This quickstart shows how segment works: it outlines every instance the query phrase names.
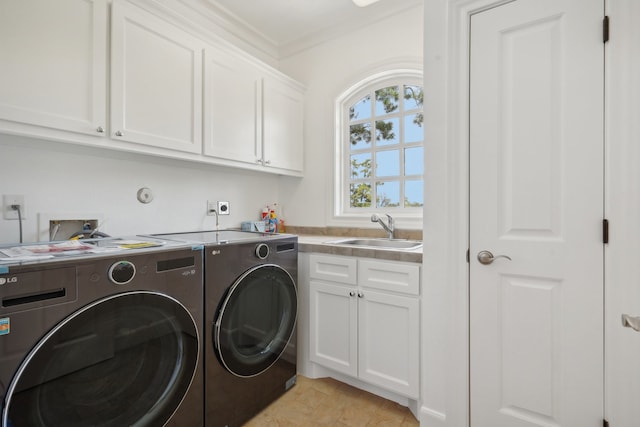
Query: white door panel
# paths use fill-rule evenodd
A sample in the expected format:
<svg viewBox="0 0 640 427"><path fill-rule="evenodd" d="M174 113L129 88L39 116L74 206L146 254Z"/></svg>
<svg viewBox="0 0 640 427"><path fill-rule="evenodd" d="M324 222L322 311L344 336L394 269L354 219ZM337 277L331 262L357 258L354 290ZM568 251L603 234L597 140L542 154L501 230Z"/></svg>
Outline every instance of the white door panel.
<svg viewBox="0 0 640 427"><path fill-rule="evenodd" d="M470 376L471 426L596 426L602 423L603 387L602 331L603 251L601 228L603 213L603 46L601 38L602 0L518 0L474 15L471 20L470 98ZM499 258L485 266L475 258L483 249L512 258Z"/></svg>
<svg viewBox="0 0 640 427"><path fill-rule="evenodd" d="M112 137L118 140L198 154L202 152L202 68L203 43L189 33L134 5L123 1L115 1L112 6L111 113Z"/></svg>
<svg viewBox="0 0 640 427"><path fill-rule="evenodd" d="M106 97L107 80L106 73L107 27L107 2L103 0L62 0L54 2L38 0L13 0L0 2L0 119L50 128L101 136L106 126Z"/></svg>

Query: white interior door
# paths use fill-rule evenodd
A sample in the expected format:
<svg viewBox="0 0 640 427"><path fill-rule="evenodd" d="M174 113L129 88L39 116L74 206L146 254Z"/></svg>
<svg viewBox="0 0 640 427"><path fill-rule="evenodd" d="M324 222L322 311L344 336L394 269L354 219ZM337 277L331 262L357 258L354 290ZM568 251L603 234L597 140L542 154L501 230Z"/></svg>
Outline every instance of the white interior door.
<svg viewBox="0 0 640 427"><path fill-rule="evenodd" d="M473 15L471 19L470 62L470 414L472 427L567 426L602 426L603 410L603 88L603 45L602 38L603 0L517 0ZM482 251L491 251L496 258L481 263L477 255Z"/></svg>

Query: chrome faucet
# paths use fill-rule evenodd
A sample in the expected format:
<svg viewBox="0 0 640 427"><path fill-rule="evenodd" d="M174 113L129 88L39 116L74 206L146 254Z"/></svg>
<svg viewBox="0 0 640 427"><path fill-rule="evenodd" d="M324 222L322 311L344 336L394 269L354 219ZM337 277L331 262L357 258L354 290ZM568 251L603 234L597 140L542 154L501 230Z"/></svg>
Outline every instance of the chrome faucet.
<svg viewBox="0 0 640 427"><path fill-rule="evenodd" d="M371 218L371 222L376 222L380 224L384 230L388 233L388 238L393 240L394 236L394 221L392 217L390 215L386 214L386 215L388 219L388 223L386 225L385 223L382 218L381 218L376 214L372 214Z"/></svg>

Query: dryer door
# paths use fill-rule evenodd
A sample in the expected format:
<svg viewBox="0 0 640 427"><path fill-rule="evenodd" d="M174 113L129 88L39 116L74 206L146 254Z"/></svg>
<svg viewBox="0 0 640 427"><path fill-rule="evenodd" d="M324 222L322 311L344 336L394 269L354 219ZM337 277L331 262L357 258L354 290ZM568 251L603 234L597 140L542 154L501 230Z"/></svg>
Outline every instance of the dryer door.
<svg viewBox="0 0 640 427"><path fill-rule="evenodd" d="M173 298L161 294L146 292L132 292L115 295L95 302L71 315L55 327L35 346L22 363L8 389L6 405L3 410L2 426L162 426L170 419L182 400L193 378L199 355L199 343L196 324L186 308Z"/></svg>
<svg viewBox="0 0 640 427"><path fill-rule="evenodd" d="M297 293L294 281L287 271L276 265L267 264L252 268L239 277L231 287L222 304L215 325L213 338L218 357L228 371L240 377L250 377L258 375L274 364L285 350L294 332L297 313Z"/></svg>

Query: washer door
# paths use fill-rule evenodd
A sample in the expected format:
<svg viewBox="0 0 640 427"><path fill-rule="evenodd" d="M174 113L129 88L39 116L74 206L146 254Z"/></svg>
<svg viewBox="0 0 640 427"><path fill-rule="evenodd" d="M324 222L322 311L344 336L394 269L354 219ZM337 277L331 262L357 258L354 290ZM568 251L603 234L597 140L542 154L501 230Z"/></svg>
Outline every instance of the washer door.
<svg viewBox="0 0 640 427"><path fill-rule="evenodd" d="M147 292L132 292L112 296L93 303L68 317L45 336L23 361L8 390L2 421L2 426L162 426L168 421L180 404L192 381L198 363L199 343L196 324L187 310L176 300L165 295Z"/></svg>
<svg viewBox="0 0 640 427"><path fill-rule="evenodd" d="M276 265L267 264L258 266L247 271L232 285L221 306L215 325L213 338L218 357L225 367L232 373L241 377L250 377L258 375L276 362L285 349L294 331L297 313L297 293L294 281L287 271Z"/></svg>

